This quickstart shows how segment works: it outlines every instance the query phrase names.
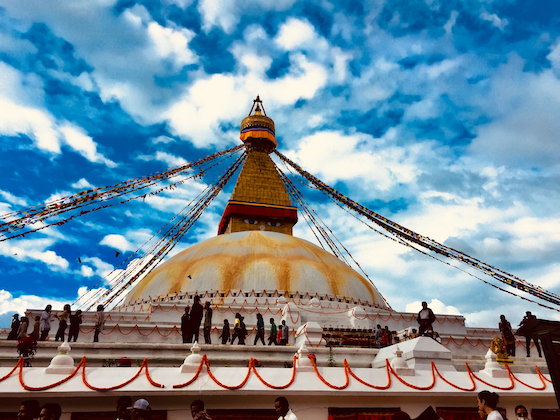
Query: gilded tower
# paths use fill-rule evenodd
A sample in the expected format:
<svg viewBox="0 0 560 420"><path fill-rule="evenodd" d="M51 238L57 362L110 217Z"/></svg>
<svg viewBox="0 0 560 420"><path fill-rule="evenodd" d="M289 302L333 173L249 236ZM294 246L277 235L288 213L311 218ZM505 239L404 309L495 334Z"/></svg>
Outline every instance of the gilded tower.
<svg viewBox="0 0 560 420"><path fill-rule="evenodd" d="M218 235L222 234L253 230L272 231L292 235L292 228L297 222L297 208L293 206L286 188L269 155L274 151L277 146L274 121L267 116L259 96L257 96L247 117L242 121L240 138L246 146L248 155L239 175L231 197L226 206L219 226Z"/></svg>

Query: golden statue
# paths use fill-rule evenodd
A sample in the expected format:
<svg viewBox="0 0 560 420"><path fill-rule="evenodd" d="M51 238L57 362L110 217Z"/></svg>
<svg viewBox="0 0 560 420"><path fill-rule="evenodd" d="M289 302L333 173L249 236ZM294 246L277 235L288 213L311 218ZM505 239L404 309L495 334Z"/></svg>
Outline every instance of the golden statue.
<svg viewBox="0 0 560 420"><path fill-rule="evenodd" d="M495 337L491 343L490 349L497 357L496 361L501 364L511 364L514 362L509 359L503 340L499 337Z"/></svg>

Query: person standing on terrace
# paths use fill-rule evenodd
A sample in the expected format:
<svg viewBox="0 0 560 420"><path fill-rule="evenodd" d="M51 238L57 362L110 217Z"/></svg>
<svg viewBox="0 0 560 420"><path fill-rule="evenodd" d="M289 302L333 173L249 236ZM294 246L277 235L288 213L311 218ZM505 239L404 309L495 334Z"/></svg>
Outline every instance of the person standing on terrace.
<svg viewBox="0 0 560 420"><path fill-rule="evenodd" d="M190 324L190 306L186 305L183 315L181 317L181 330L183 343L188 343L192 342L192 334Z"/></svg>
<svg viewBox="0 0 560 420"><path fill-rule="evenodd" d="M427 302L423 301L422 304L422 308L419 312L417 318L419 325L419 335L421 336L426 335L426 332L432 330L432 325L436 318L432 310L427 306Z"/></svg>
<svg viewBox="0 0 560 420"><path fill-rule="evenodd" d="M206 301L204 307L205 311L204 324L203 328L205 344L211 344L211 337L212 317L213 310L210 306L210 301Z"/></svg>
<svg viewBox="0 0 560 420"><path fill-rule="evenodd" d="M277 341L278 330L276 325L274 321L274 318L270 318L270 325L271 323L270 331L270 335L268 338L268 345L274 344L276 345L278 344Z"/></svg>
<svg viewBox="0 0 560 420"><path fill-rule="evenodd" d="M254 341L254 345L256 345L259 339L260 339L263 345L265 345L264 338L265 327L264 322L262 315L263 314L257 313L256 318L257 316L257 321L256 325L257 331L256 336Z"/></svg>
<svg viewBox="0 0 560 420"><path fill-rule="evenodd" d="M193 340L198 343L199 341L199 331L203 315L203 307L200 303L200 296L196 295L194 297L194 302L190 314L190 323Z"/></svg>

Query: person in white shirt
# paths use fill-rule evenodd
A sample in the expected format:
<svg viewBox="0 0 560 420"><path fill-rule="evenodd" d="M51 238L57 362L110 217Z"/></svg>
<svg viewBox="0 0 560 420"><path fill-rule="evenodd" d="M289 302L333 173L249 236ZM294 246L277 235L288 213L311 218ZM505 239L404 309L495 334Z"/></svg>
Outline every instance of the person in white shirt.
<svg viewBox="0 0 560 420"><path fill-rule="evenodd" d="M482 411L487 415L486 420L504 420L499 411L495 410L499 400L498 394L486 390L480 392L477 397L478 409Z"/></svg>
<svg viewBox="0 0 560 420"><path fill-rule="evenodd" d="M296 416L289 407L288 401L285 397L281 396L275 399L275 411L278 416L278 420L298 420Z"/></svg>
<svg viewBox="0 0 560 420"><path fill-rule="evenodd" d="M41 333L39 341L44 341L48 338L49 332L51 328L51 315L52 307L49 303L49 306L48 304L43 312L42 312L40 320L40 331Z"/></svg>

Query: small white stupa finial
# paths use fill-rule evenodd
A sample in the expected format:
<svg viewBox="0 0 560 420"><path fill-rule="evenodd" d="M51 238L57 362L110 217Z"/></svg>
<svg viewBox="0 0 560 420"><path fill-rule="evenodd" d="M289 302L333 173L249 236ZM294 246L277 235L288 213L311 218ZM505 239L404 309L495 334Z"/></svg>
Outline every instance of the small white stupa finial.
<svg viewBox="0 0 560 420"><path fill-rule="evenodd" d="M73 372L75 368L73 358L69 355L71 348L68 342L64 341L58 348L58 353L51 361L49 365L45 370L45 373L50 374L69 374Z"/></svg>
<svg viewBox="0 0 560 420"><path fill-rule="evenodd" d="M191 348L191 354L186 357L181 368L181 373L196 372L202 360L202 356L199 353L201 349L198 342L194 342ZM206 369L206 366L203 366L202 370Z"/></svg>

